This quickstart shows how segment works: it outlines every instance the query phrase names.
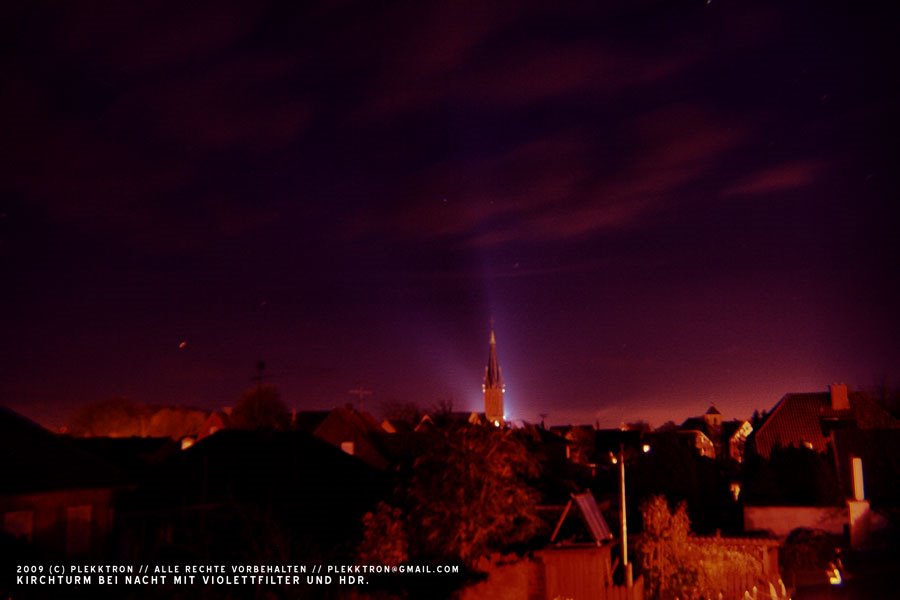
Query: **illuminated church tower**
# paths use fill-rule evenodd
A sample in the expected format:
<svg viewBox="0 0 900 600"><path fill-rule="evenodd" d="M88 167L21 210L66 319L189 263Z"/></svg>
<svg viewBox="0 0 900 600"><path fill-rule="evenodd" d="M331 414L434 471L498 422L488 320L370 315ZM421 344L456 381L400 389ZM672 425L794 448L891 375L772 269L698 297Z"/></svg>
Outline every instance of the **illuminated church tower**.
<svg viewBox="0 0 900 600"><path fill-rule="evenodd" d="M492 326L490 335L489 356L483 385L484 401L484 410L487 421L498 426L504 424L504 400L505 386L503 382L496 349L496 339Z"/></svg>

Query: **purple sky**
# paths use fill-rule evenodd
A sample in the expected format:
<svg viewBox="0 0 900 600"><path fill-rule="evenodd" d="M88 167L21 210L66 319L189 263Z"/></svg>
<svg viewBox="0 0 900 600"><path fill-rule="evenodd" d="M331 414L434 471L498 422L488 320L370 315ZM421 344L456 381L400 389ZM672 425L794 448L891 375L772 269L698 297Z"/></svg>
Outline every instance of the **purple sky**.
<svg viewBox="0 0 900 600"><path fill-rule="evenodd" d="M898 253L898 70L895 3L713 1L548 2L217 2L10 3L1 12L0 268L3 274L0 402L48 424L59 424L79 403L119 396L147 402L217 407L235 403L262 357L288 405L302 410L346 403L358 381L375 392L366 408L393 400L479 409L490 317L495 319L510 418L617 425L624 420L679 421L715 403L727 417L748 417L754 408L769 408L786 392L824 389L833 380L859 387L900 380Z"/></svg>

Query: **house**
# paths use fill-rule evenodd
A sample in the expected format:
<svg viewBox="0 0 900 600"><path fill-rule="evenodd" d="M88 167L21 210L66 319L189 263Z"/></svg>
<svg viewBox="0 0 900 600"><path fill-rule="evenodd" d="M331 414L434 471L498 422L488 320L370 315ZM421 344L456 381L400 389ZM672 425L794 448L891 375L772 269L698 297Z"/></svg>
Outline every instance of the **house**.
<svg viewBox="0 0 900 600"><path fill-rule="evenodd" d="M226 411L220 411L216 410L209 413L204 422L198 435L197 440L202 439L217 432L230 427L230 410Z"/></svg>
<svg viewBox="0 0 900 600"><path fill-rule="evenodd" d="M682 429L675 432L679 439L681 440L692 449L700 456L705 458L716 459L716 444L702 431L695 429Z"/></svg>
<svg viewBox="0 0 900 600"><path fill-rule="evenodd" d="M821 529L836 534L848 533L853 548L869 548L885 525L882 515L871 507L866 482L868 478L873 502L880 508L898 501L897 478L900 467L896 459L896 452L900 446L900 422L874 401L860 393L849 393L846 384L832 384L828 392L785 395L751 437L750 443L758 455L766 459L774 459L778 449L796 454L803 448L810 450L812 455L827 464L831 479L828 483L838 501L829 506L784 506L744 505L745 526L749 529L764 529L783 537L798 527Z"/></svg>
<svg viewBox="0 0 900 600"><path fill-rule="evenodd" d="M722 461L731 460L738 463L743 462L745 442L753 430L749 422L745 420L731 420L725 421L722 414L715 406L711 405L703 416L687 418L677 430L680 435L685 437L701 456L717 459Z"/></svg>
<svg viewBox="0 0 900 600"><path fill-rule="evenodd" d="M25 544L46 557L96 558L104 556L108 548L113 524L113 505L121 474L113 465L80 447L71 439L51 432L11 410L0 407L0 492L0 524L6 543Z"/></svg>
<svg viewBox="0 0 900 600"><path fill-rule="evenodd" d="M382 425L368 413L356 410L351 405L327 411L305 411L297 413L295 427L299 430L311 434L321 440L343 450L347 454L357 457L376 469L385 470L390 463L383 449L379 447L378 436L386 432Z"/></svg>
<svg viewBox="0 0 900 600"><path fill-rule="evenodd" d="M832 433L834 456L838 484L843 497L855 497L853 467L855 458L860 460L863 472L859 479L864 480L864 494L859 494L871 500L874 506L895 508L900 507L900 428L878 429L837 430Z"/></svg>
<svg viewBox="0 0 900 600"><path fill-rule="evenodd" d="M594 453L596 441L596 435L594 426L590 425L567 425L565 426L551 426L550 431L565 440L566 444L566 458L575 464L589 466L595 462L594 457Z"/></svg>
<svg viewBox="0 0 900 600"><path fill-rule="evenodd" d="M743 508L745 529L764 531L784 539L797 529L817 529L836 535L846 535L853 549L872 549L884 541L891 521L880 511L874 510L866 494L865 475L866 470L863 458L838 452L838 471L847 474L843 491L848 492L842 505L822 506L765 506L745 504Z"/></svg>
<svg viewBox="0 0 900 600"><path fill-rule="evenodd" d="M303 559L335 560L361 532L362 518L385 495L390 483L384 473L315 436L299 431L283 431L227 429L200 441L186 451L173 453L168 460L155 465L138 487L116 506L121 542L117 558L124 560L209 560L210 555L233 561L252 560L263 564L293 556Z"/></svg>
<svg viewBox="0 0 900 600"><path fill-rule="evenodd" d="M768 460L774 447L805 447L821 453L827 450L832 431L848 429L891 429L900 427L900 422L873 400L864 394L856 392L849 393L846 384L831 384L828 392L798 393L788 393L777 403L768 416L750 438L755 452Z"/></svg>
<svg viewBox="0 0 900 600"><path fill-rule="evenodd" d="M480 413L475 411L451 411L447 412L437 412L431 415L427 414L423 415L413 430L417 432L425 432L439 426L455 426L470 425L481 426L489 424L484 413Z"/></svg>

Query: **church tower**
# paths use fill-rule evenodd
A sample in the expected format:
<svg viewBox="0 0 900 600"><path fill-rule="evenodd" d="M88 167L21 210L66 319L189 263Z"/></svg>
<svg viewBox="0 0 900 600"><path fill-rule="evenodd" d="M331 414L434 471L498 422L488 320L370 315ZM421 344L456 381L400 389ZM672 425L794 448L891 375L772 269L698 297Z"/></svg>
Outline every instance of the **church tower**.
<svg viewBox="0 0 900 600"><path fill-rule="evenodd" d="M485 416L488 422L498 426L504 424L504 400L505 386L503 382L496 349L496 338L492 325L490 334L489 353L483 387Z"/></svg>

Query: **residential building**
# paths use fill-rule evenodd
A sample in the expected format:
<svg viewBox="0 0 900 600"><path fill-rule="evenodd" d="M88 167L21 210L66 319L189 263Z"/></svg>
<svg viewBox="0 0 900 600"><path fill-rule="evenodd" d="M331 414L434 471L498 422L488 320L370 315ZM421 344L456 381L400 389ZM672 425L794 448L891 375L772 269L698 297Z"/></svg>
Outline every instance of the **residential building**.
<svg viewBox="0 0 900 600"><path fill-rule="evenodd" d="M755 452L768 459L774 447L804 447L820 452L826 452L833 431L849 429L891 429L900 427L900 422L867 395L857 392L849 392L846 384L831 384L828 392L798 393L788 393L777 403L768 416L751 437Z"/></svg>

